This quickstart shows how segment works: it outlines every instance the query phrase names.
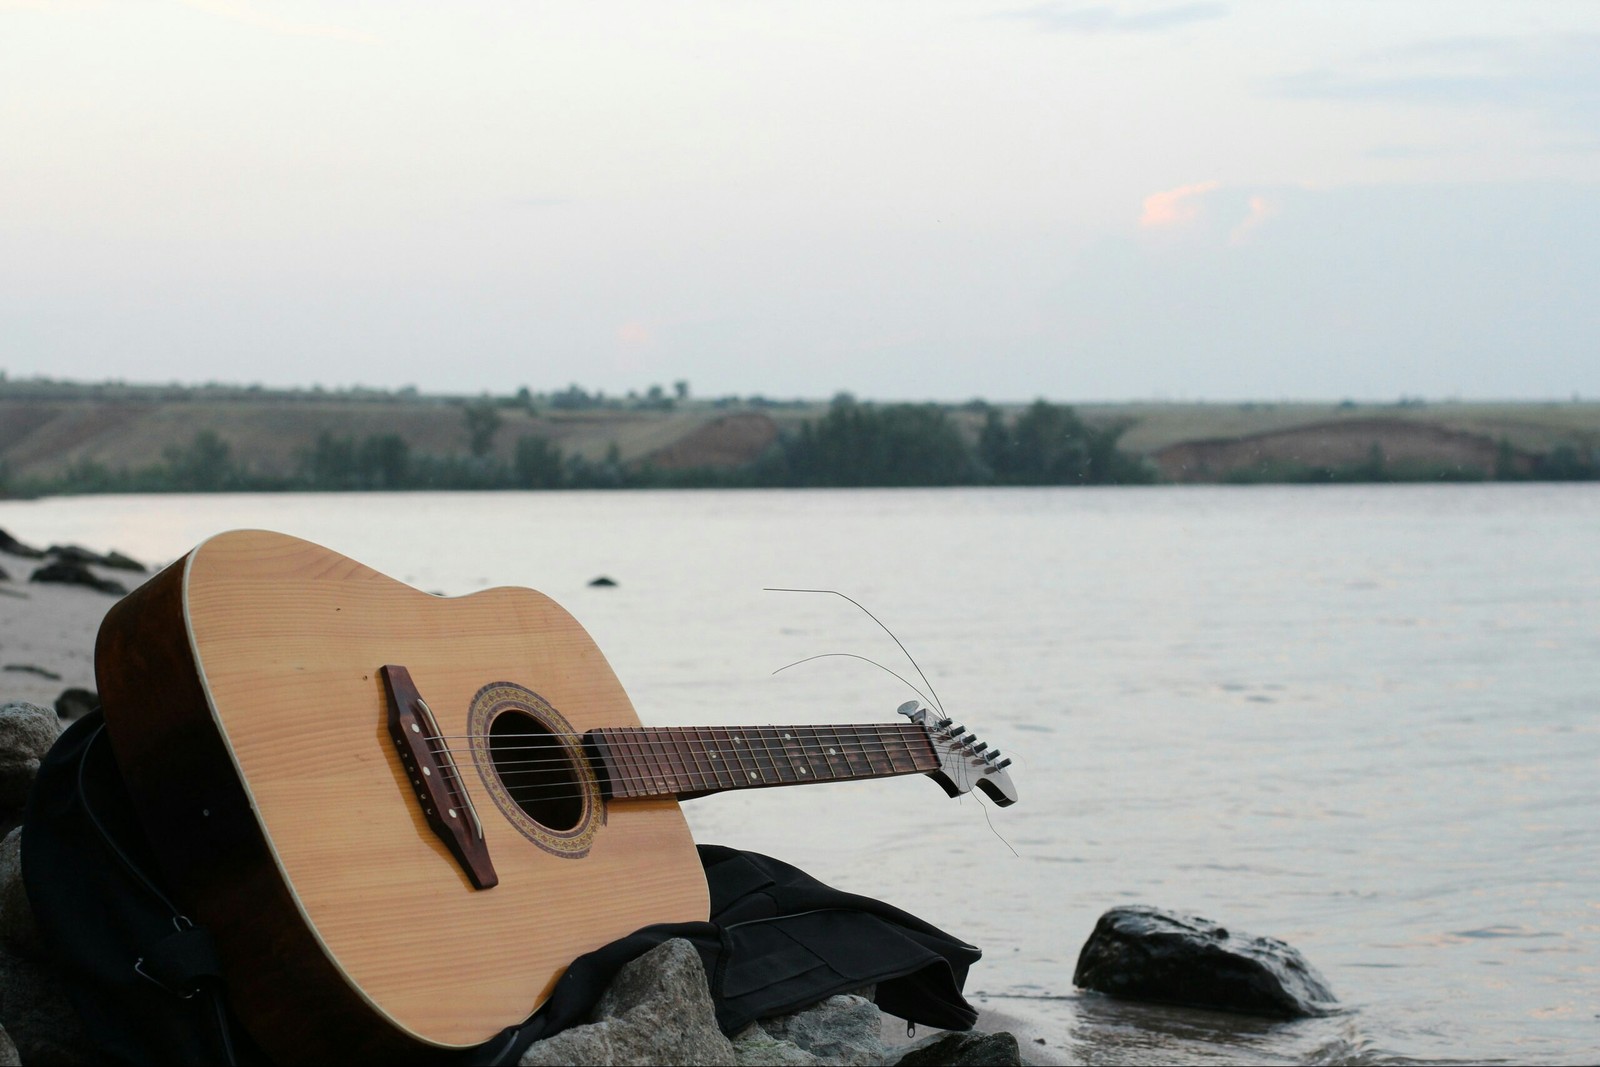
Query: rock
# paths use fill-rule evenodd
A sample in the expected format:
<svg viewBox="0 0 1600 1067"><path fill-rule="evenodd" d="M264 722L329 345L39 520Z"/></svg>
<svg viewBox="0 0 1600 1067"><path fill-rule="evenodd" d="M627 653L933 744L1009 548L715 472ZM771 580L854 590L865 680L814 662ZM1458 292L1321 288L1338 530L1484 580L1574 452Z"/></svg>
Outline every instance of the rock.
<svg viewBox="0 0 1600 1067"><path fill-rule="evenodd" d="M21 865L21 827L10 831L0 843L0 947L37 959L44 958L44 948L24 886Z"/></svg>
<svg viewBox="0 0 1600 1067"><path fill-rule="evenodd" d="M65 560L58 560L35 570L30 577L30 581L85 585L99 591L120 596L127 593L126 587L112 579L104 579L97 576L84 563Z"/></svg>
<svg viewBox="0 0 1600 1067"><path fill-rule="evenodd" d="M1008 1032L985 1033L973 1032L951 1032L933 1036L917 1043L889 1062L897 1067L948 1067L1020 1067L1023 1062L1016 1037Z"/></svg>
<svg viewBox="0 0 1600 1067"><path fill-rule="evenodd" d="M49 965L0 947L0 1018L22 1062L30 1064L92 1064L104 1062L104 1056L97 1051L67 993L61 976Z"/></svg>
<svg viewBox="0 0 1600 1067"><path fill-rule="evenodd" d="M84 688L70 687L63 691L53 704L59 717L64 720L76 720L99 706L100 702L96 692Z"/></svg>
<svg viewBox="0 0 1600 1067"><path fill-rule="evenodd" d="M112 569L125 570L140 573L147 573L148 567L113 549L101 557L101 565Z"/></svg>
<svg viewBox="0 0 1600 1067"><path fill-rule="evenodd" d="M4 529L0 529L0 551L16 556L36 559L45 557L45 551L24 544L18 541Z"/></svg>
<svg viewBox="0 0 1600 1067"><path fill-rule="evenodd" d="M61 722L56 712L23 702L12 702L0 705L0 818L19 811L25 803L42 759L61 732Z"/></svg>
<svg viewBox="0 0 1600 1067"><path fill-rule="evenodd" d="M678 1064L730 1064L738 1061L732 1044L718 1029L700 955L688 941L672 938L624 966L593 1011L591 1024L573 1027L529 1047L519 1062L524 1065L551 1065L581 1063L629 1065Z"/></svg>
<svg viewBox="0 0 1600 1067"><path fill-rule="evenodd" d="M13 672L34 674L50 680L59 681L62 676L54 671L36 665L20 664L7 664L1 669Z"/></svg>
<svg viewBox="0 0 1600 1067"><path fill-rule="evenodd" d="M44 553L60 561L100 566L143 573L147 570L142 564L117 551L101 554L77 545L52 545Z"/></svg>
<svg viewBox="0 0 1600 1067"><path fill-rule="evenodd" d="M1337 1003L1329 985L1296 949L1278 940L1229 930L1207 919L1143 906L1123 906L1105 912L1081 950L1074 976L1075 985L1115 996L1282 1018L1297 1018L1327 1014Z"/></svg>
<svg viewBox="0 0 1600 1067"><path fill-rule="evenodd" d="M811 1059L744 1060L740 1062L823 1063L852 1067L883 1064L885 1052L881 1037L883 1015L870 1000L854 994L842 994L831 997L812 1007L799 1012L763 1020L744 1031L735 1040L736 1049L751 1030L758 1027L769 1040L779 1046L778 1055L787 1057L786 1047L808 1055Z"/></svg>
<svg viewBox="0 0 1600 1067"><path fill-rule="evenodd" d="M618 583L614 580L607 576L602 575L591 580L588 584L590 587L605 588L617 587Z"/></svg>

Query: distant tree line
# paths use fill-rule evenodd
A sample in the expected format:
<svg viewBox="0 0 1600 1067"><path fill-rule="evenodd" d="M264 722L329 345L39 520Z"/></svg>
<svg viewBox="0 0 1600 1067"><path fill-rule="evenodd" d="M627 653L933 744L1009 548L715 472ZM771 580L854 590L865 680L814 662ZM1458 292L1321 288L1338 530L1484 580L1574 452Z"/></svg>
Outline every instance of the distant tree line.
<svg viewBox="0 0 1600 1067"><path fill-rule="evenodd" d="M1070 407L1039 400L1012 418L981 402L970 407L982 413L982 424L975 441L957 425L948 409L937 405L871 405L841 395L822 419L803 423L798 432L782 440L751 472L760 484L783 486L880 486L1144 484L1154 481L1154 474L1142 461L1116 448L1125 426L1094 427L1082 421Z"/></svg>
<svg viewBox="0 0 1600 1067"><path fill-rule="evenodd" d="M54 479L16 479L0 463L0 494L32 495L109 492L356 491L451 489L508 490L705 487L846 487L1107 485L1145 484L1157 480L1150 465L1117 447L1126 425L1095 425L1082 420L1071 407L1039 400L1011 414L977 400L959 409L931 404L872 404L840 394L824 414L785 434L757 460L741 468L659 469L647 461L624 463L614 443L599 460L566 451L545 436L523 435L514 442L508 461L495 455L494 440L502 428L501 403L487 398L461 405L467 453L439 455L418 452L399 434L341 435L325 430L297 455L290 474L268 474L252 470L216 430L200 430L186 446L167 448L161 461L135 470L82 460ZM1231 481L1290 482L1365 482L1439 480L1600 480L1600 457L1564 444L1528 462L1503 441L1495 469L1418 467L1388 462L1377 445L1363 462L1335 468L1278 465L1229 475ZM678 398L687 394L687 383L679 383Z"/></svg>

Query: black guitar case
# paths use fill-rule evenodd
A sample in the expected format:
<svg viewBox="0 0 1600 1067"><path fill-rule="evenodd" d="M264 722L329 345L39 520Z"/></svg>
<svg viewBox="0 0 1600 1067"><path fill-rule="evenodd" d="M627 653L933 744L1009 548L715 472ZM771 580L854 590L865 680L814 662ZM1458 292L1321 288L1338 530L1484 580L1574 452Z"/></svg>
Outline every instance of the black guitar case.
<svg viewBox="0 0 1600 1067"><path fill-rule="evenodd" d="M232 1015L210 935L190 921L162 884L114 760L98 709L69 726L42 763L22 826L23 879L42 937L56 954L63 979L99 1053L108 1062L143 1064L263 1064L269 1062ZM514 1064L528 1044L582 1023L621 966L670 937L690 940L702 955L720 1027L730 1035L757 1018L798 1010L831 995L876 984L878 1006L894 1016L939 1029L969 1030L977 1014L961 993L968 969L980 956L979 950L901 910L871 898L835 890L789 865L762 855L707 844L699 849L711 892L710 922L649 926L574 961L546 1003L529 1019L453 1059L460 1064Z"/></svg>

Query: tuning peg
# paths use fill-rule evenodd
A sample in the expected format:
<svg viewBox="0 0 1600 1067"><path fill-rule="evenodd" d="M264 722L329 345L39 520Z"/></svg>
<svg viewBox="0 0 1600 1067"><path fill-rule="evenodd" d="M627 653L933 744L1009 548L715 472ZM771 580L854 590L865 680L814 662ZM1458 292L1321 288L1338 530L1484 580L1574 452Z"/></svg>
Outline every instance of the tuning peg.
<svg viewBox="0 0 1600 1067"><path fill-rule="evenodd" d="M913 717L919 708L919 702L916 700L909 700L900 705L897 709L897 713L909 717Z"/></svg>
<svg viewBox="0 0 1600 1067"><path fill-rule="evenodd" d="M995 765L995 770L1003 770L1013 762L1009 757Z"/></svg>
<svg viewBox="0 0 1600 1067"><path fill-rule="evenodd" d="M988 747L986 743L980 743L972 747L972 755L979 755L985 751Z"/></svg>
<svg viewBox="0 0 1600 1067"><path fill-rule="evenodd" d="M946 720L942 725L945 733L952 738L955 737L965 730L964 726L955 723L951 720Z"/></svg>

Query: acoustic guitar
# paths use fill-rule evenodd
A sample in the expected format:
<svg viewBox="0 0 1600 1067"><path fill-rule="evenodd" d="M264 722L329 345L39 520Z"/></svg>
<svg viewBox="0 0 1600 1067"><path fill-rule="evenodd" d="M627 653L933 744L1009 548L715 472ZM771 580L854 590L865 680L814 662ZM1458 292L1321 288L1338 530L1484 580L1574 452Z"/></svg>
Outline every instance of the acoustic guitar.
<svg viewBox="0 0 1600 1067"><path fill-rule="evenodd" d="M908 703L904 723L836 726L644 727L596 643L564 609L535 590L500 587L457 598L430 596L321 546L270 531L235 531L209 539L111 608L98 633L96 669L110 741L140 817L177 898L216 938L232 1005L268 1053L286 1060L413 1059L481 1043L536 1011L572 959L648 924L706 920L709 894L679 800L723 790L927 774L953 796L977 788L1003 806L1016 798L1004 761L961 727Z"/></svg>

